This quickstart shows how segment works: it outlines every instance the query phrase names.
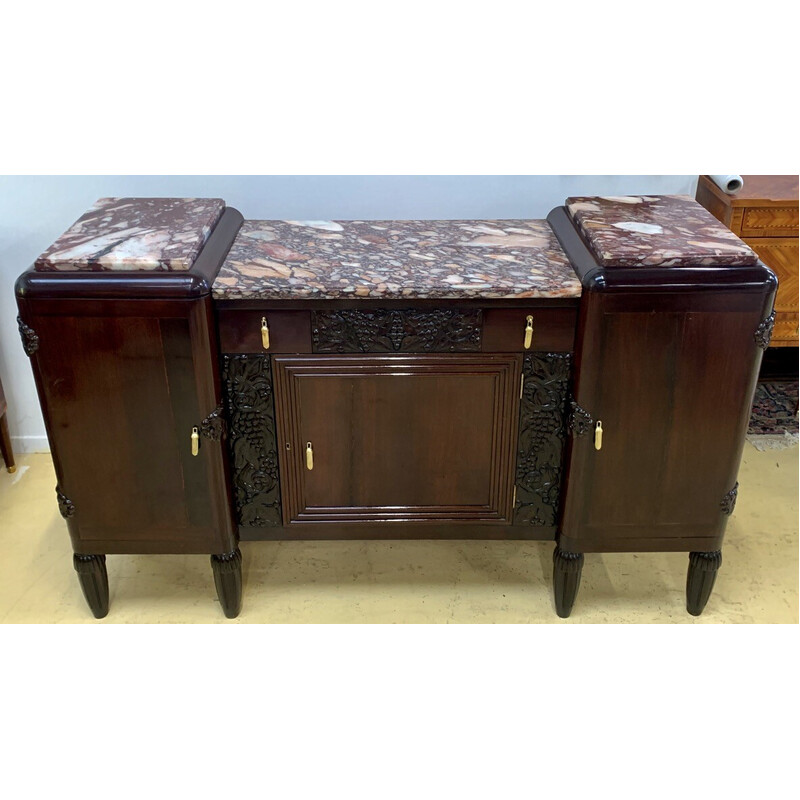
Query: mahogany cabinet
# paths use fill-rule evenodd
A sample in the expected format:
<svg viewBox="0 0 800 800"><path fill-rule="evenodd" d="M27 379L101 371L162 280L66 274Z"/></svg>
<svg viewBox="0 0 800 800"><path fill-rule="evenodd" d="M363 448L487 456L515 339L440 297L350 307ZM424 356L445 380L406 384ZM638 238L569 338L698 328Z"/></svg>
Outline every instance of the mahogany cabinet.
<svg viewBox="0 0 800 800"><path fill-rule="evenodd" d="M242 220L237 211L229 210L210 238L192 274L115 273L107 274L27 271L17 282L20 333L33 369L58 482L55 488L60 512L66 521L75 551L74 563L93 613L100 618L108 611L108 590L104 564L106 553L210 553L225 566L236 559L238 537L231 513L227 450L223 438L222 397L215 323L207 277L215 273ZM235 602L226 612L238 612Z"/></svg>
<svg viewBox="0 0 800 800"><path fill-rule="evenodd" d="M237 351L223 354L223 380L233 478L235 514L242 539L309 538L554 538L566 426L572 343L577 312L574 302L530 303L525 307L492 309L464 303L390 306L360 302L355 308L324 304L298 311L226 301L218 304L221 347ZM268 348L260 334L262 323L269 328ZM560 352L542 351L545 345L563 348ZM534 327L526 346L526 329Z"/></svg>
<svg viewBox="0 0 800 800"><path fill-rule="evenodd" d="M756 260L746 265L603 266L563 209L555 209L548 218L582 280L584 288L575 349L576 369L571 401L570 438L567 447L562 511L555 560L556 605L560 616L569 616L578 588L584 553L628 551L688 551L687 608L692 615L702 613L721 562L720 548L727 520L734 509L738 490L737 477L761 358L769 343L775 318L773 306L777 284L774 274Z"/></svg>
<svg viewBox="0 0 800 800"><path fill-rule="evenodd" d="M208 553L224 614L235 617L242 606L241 540L314 539L502 538L554 541L554 590L557 614L567 617L577 595L584 553L674 550L690 553L686 608L697 615L705 605L721 562L721 539L736 498L736 479L760 357L770 338L776 280L755 254L687 198L574 198L544 221L412 221L398 222L248 221L218 200L106 198L89 211L17 283L20 331L33 368L57 474L57 500L71 534L80 585L96 617L108 612L107 553Z"/></svg>

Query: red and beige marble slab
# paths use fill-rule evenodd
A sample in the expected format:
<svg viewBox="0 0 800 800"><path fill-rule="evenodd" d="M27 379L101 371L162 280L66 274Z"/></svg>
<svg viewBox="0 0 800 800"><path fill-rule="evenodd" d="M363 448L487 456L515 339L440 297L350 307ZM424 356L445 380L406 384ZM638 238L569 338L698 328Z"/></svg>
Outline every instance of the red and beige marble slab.
<svg viewBox="0 0 800 800"><path fill-rule="evenodd" d="M362 298L511 298L578 297L581 293L581 285L549 225L544 220L509 220L479 221L455 220L401 221L250 221L245 221L214 284L213 295L217 299Z"/></svg>
<svg viewBox="0 0 800 800"><path fill-rule="evenodd" d="M225 202L219 199L175 198L105 198L100 200L51 245L35 262L35 270L42 271L120 270L125 271L181 271L190 269L225 208Z"/></svg>
<svg viewBox="0 0 800 800"><path fill-rule="evenodd" d="M705 209L688 196L673 196L569 197L565 206L600 265L611 267L668 266L711 266L748 265L756 263L758 257L750 248Z"/></svg>

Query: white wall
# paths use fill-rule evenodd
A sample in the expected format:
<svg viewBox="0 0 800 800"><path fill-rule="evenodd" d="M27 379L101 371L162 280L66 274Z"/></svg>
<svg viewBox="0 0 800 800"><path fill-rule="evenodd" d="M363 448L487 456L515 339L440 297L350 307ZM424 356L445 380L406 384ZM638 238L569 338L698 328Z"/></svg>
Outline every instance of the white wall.
<svg viewBox="0 0 800 800"><path fill-rule="evenodd" d="M251 219L330 219L543 218L570 195L694 194L697 176L60 176L0 177L0 373L8 402L8 421L15 449L19 452L47 451L47 442L28 358L24 354L17 330L14 282L41 252L101 196L133 196L220 197Z"/></svg>

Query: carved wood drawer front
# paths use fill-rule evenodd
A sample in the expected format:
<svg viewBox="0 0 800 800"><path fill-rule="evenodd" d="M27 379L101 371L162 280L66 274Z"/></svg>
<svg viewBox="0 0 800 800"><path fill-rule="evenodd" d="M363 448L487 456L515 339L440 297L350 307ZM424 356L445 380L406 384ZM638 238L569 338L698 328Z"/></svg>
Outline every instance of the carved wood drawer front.
<svg viewBox="0 0 800 800"><path fill-rule="evenodd" d="M577 308L563 307L565 308L517 308L485 309L482 348L483 352L525 352L529 351L572 352L577 322Z"/></svg>
<svg viewBox="0 0 800 800"><path fill-rule="evenodd" d="M232 354L301 353L312 353L311 338L311 311L275 310L266 308L254 310L223 309L218 311L218 323L221 352Z"/></svg>
<svg viewBox="0 0 800 800"><path fill-rule="evenodd" d="M351 353L449 353L480 352L483 314L482 309L449 307L437 308L394 308L366 307L355 309L342 309L318 310L312 312L312 348L314 353L346 354Z"/></svg>
<svg viewBox="0 0 800 800"><path fill-rule="evenodd" d="M756 207L744 209L740 237L751 236L760 237L781 236L798 236L798 209L786 207Z"/></svg>

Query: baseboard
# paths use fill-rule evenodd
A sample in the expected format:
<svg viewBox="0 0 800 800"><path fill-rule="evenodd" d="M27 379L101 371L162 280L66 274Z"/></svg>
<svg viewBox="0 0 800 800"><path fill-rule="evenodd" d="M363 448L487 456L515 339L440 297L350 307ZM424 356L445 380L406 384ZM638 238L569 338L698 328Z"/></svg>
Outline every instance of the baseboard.
<svg viewBox="0 0 800 800"><path fill-rule="evenodd" d="M13 449L15 453L50 453L50 448L47 436L12 436L11 439Z"/></svg>

